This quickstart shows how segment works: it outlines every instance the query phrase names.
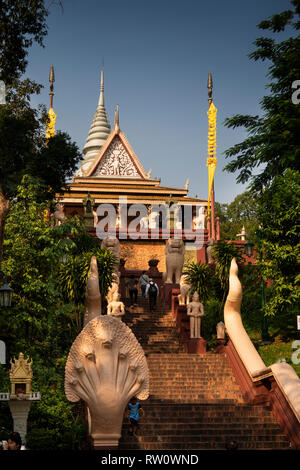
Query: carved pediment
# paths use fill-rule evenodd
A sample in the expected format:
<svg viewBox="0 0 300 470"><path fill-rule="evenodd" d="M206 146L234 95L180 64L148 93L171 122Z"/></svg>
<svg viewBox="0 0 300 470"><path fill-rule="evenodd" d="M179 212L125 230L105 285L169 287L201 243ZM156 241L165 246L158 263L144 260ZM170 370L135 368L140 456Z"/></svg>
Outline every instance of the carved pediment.
<svg viewBox="0 0 300 470"><path fill-rule="evenodd" d="M141 178L140 174L135 163L120 139L119 136L115 136L114 138L105 152L102 156L97 166L93 172L92 176L104 177L108 177Z"/></svg>

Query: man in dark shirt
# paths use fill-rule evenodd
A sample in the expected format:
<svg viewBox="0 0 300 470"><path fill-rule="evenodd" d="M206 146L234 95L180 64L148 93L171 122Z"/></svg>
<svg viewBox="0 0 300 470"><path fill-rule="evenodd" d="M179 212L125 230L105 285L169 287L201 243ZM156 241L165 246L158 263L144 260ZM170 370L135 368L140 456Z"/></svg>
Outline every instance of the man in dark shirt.
<svg viewBox="0 0 300 470"><path fill-rule="evenodd" d="M150 281L146 289L146 296L149 295L149 306L150 312L154 312L153 311L156 306L156 302L157 296L159 292L159 289L156 283L154 283L153 279L150 279Z"/></svg>
<svg viewBox="0 0 300 470"><path fill-rule="evenodd" d="M131 275L129 280L126 285L129 287L130 302L130 306L132 306L137 303L138 287L137 289L138 282L134 277L134 275Z"/></svg>

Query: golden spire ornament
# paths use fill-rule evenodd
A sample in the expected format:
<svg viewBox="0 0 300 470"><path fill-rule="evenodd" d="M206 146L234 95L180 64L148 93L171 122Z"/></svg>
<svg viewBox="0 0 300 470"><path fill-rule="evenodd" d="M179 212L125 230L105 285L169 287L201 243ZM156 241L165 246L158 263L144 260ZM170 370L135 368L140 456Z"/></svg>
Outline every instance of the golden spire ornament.
<svg viewBox="0 0 300 470"><path fill-rule="evenodd" d="M46 130L46 136L47 140L54 136L55 132L55 129L56 115L53 109L53 105L54 87L55 76L54 75L54 70L53 65L51 65L49 77L50 87L50 94L49 92L50 98L50 108L48 114L48 120Z"/></svg>
<svg viewBox="0 0 300 470"><path fill-rule="evenodd" d="M117 132L118 131L120 130L119 121L119 106L117 103L117 107L115 113L115 119L114 128Z"/></svg>
<svg viewBox="0 0 300 470"><path fill-rule="evenodd" d="M209 71L208 82L207 86L209 90L208 94L209 98L208 100L209 104L209 108L207 112L208 118L208 154L207 158L208 176L208 218L210 214L211 195L213 188L214 176L217 163L216 152L216 129L217 109L214 105L212 97L212 91L213 85L211 73Z"/></svg>

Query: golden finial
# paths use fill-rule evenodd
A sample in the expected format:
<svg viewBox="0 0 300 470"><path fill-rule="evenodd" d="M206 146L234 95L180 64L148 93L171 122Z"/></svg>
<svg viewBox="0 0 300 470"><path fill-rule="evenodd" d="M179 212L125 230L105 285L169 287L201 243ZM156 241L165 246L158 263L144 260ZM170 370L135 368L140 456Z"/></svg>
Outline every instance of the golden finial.
<svg viewBox="0 0 300 470"><path fill-rule="evenodd" d="M50 72L49 74L50 90L50 94L49 92L50 98L50 108L54 107L53 106L54 87L54 83L55 79L54 70L53 64L51 64Z"/></svg>
<svg viewBox="0 0 300 470"><path fill-rule="evenodd" d="M53 64L52 63L50 70L49 78L50 86L50 94L49 92L50 98L50 108L48 114L48 120L46 128L46 138L48 142L49 138L53 137L55 133L55 129L56 115L53 109L54 84L55 79L54 72Z"/></svg>
<svg viewBox="0 0 300 470"><path fill-rule="evenodd" d="M119 105L117 105L117 108L115 114L115 130L119 131L118 130L120 129L119 124Z"/></svg>
<svg viewBox="0 0 300 470"><path fill-rule="evenodd" d="M211 72L209 72L207 86L209 90L208 93L209 100L208 98L209 105L211 104L212 100L212 92L213 84Z"/></svg>
<svg viewBox="0 0 300 470"><path fill-rule="evenodd" d="M208 96L209 108L207 112L208 118L208 154L207 159L209 191L208 194L208 218L210 214L210 203L211 193L213 186L214 177L215 169L217 164L216 151L216 131L217 109L213 103L212 94L213 83L212 78L211 72L209 72L207 85L208 89Z"/></svg>

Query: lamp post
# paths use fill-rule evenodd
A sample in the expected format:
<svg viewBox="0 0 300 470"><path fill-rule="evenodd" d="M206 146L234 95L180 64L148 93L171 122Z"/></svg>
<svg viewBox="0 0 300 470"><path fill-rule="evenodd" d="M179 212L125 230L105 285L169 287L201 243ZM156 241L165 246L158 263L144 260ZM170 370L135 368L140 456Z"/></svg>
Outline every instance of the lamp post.
<svg viewBox="0 0 300 470"><path fill-rule="evenodd" d="M11 305L12 296L13 290L7 283L7 278L6 273L0 270L0 274L4 277L4 283L0 289L0 307L10 307Z"/></svg>
<svg viewBox="0 0 300 470"><path fill-rule="evenodd" d="M253 254L253 250L254 244L250 241L252 240L248 239L244 246L244 251L247 257L251 258Z"/></svg>
<svg viewBox="0 0 300 470"><path fill-rule="evenodd" d="M261 337L262 341L264 341L268 342L270 339L268 331L268 327L267 320L264 314L265 302L265 287L263 278L261 278L261 307L262 311L261 330ZM248 258L252 257L254 244L248 239L244 246L244 252ZM259 260L261 264L263 257L263 253L260 245L259 248ZM257 236L260 237L259 233L257 233Z"/></svg>

